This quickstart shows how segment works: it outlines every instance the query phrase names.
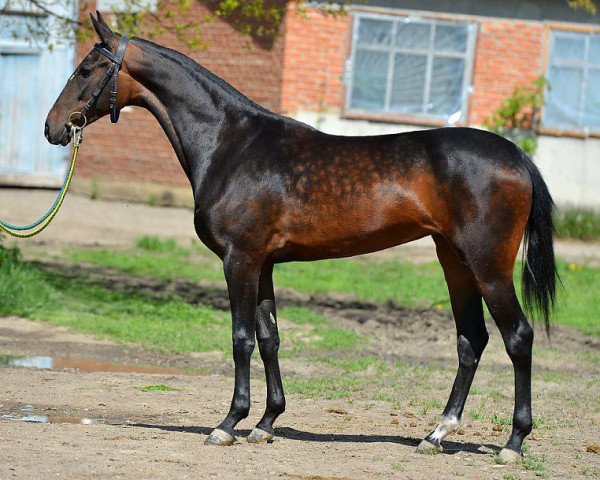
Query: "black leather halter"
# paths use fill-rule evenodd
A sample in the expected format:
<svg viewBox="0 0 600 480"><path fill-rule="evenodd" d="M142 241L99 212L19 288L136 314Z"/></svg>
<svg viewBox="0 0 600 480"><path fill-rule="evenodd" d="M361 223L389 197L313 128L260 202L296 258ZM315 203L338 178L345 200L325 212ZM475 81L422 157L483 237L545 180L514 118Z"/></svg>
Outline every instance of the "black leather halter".
<svg viewBox="0 0 600 480"><path fill-rule="evenodd" d="M110 111L110 118L112 123L117 123L119 118L120 112L116 106L117 101L118 73L121 67L125 52L129 39L123 36L120 41L115 54L114 54L100 44L96 44L93 48L111 60L112 64L101 81L93 92L91 97L80 112L81 115L85 117L95 106L99 96L112 77L112 81L109 99Z"/></svg>

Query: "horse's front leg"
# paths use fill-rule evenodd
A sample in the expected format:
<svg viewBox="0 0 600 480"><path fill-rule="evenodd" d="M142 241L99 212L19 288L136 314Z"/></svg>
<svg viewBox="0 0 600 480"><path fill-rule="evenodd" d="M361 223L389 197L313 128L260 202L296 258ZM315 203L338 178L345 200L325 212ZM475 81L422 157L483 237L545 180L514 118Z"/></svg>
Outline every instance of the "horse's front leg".
<svg viewBox="0 0 600 480"><path fill-rule="evenodd" d="M285 401L278 359L278 353L280 341L278 332L276 308L272 277L273 265L268 263L263 269L260 277L258 294L257 327L256 333L258 341L260 353L265 369L267 388L267 398L265 414L246 440L251 443L259 443L268 441L272 438L274 433L273 424L277 417L285 411Z"/></svg>
<svg viewBox="0 0 600 480"><path fill-rule="evenodd" d="M229 413L222 423L216 428L206 440L205 444L224 445L231 445L235 442L234 429L238 422L247 417L250 409L250 358L255 346L256 317L258 282L262 265L250 257L239 252L232 252L224 259L224 268L231 306L232 321L233 354L235 366L235 384L233 396Z"/></svg>

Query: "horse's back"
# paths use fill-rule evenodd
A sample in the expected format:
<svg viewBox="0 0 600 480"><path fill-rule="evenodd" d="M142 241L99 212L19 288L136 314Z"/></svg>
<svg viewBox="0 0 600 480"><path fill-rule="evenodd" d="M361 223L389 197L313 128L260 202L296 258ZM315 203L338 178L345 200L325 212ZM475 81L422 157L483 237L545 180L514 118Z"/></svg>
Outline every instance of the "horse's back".
<svg viewBox="0 0 600 480"><path fill-rule="evenodd" d="M300 157L293 157L289 163L289 174L285 176L286 190L285 227L286 251L294 251L294 258L311 258L352 255L383 249L435 233L450 235L471 220L482 221L489 213L488 205L505 202L507 196L527 197L528 181L518 148L503 138L481 130L461 128L446 128L391 135L364 137L318 136L314 146L304 144Z"/></svg>

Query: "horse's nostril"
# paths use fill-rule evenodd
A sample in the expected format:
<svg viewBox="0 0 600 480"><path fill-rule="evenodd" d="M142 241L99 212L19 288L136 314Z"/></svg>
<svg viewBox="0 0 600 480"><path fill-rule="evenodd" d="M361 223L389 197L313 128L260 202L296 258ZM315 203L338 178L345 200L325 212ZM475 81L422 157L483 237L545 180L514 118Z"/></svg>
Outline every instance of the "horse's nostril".
<svg viewBox="0 0 600 480"><path fill-rule="evenodd" d="M49 136L49 131L50 131L48 123L46 121L44 131L45 138L46 137L48 140Z"/></svg>

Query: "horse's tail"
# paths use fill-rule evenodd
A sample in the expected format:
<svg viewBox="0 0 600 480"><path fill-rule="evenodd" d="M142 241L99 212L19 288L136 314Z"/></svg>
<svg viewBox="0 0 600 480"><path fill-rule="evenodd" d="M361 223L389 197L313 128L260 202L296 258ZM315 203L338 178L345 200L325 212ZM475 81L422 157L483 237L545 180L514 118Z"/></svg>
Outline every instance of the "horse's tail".
<svg viewBox="0 0 600 480"><path fill-rule="evenodd" d="M544 321L547 335L550 336L550 316L555 304L556 284L560 282L555 262L553 241L554 225L553 215L555 206L547 187L538 169L529 156L522 152L523 159L532 183L532 204L524 236L524 254L522 290L523 298L526 310L531 313L536 312L541 315Z"/></svg>

